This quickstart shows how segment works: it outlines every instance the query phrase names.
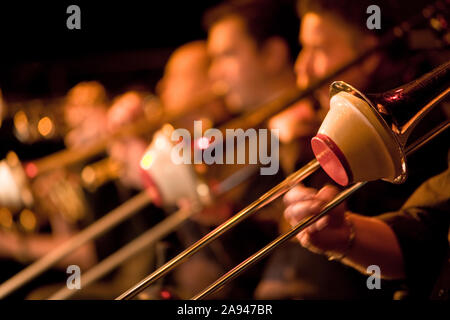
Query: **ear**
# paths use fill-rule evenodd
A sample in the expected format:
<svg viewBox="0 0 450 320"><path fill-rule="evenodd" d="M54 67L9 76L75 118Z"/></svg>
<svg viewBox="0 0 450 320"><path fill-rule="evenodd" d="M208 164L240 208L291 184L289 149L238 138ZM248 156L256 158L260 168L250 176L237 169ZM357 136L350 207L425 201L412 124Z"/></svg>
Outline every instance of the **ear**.
<svg viewBox="0 0 450 320"><path fill-rule="evenodd" d="M286 66L292 68L290 60L290 55L288 46L286 42L282 38L278 37L274 37L267 39L262 49L262 54L266 71L270 74L277 73L286 68Z"/></svg>

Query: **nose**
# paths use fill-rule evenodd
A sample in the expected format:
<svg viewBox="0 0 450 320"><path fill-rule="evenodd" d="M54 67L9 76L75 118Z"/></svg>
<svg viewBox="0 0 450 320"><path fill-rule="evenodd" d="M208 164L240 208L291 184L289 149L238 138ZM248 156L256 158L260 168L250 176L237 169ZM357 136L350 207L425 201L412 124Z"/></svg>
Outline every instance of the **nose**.
<svg viewBox="0 0 450 320"><path fill-rule="evenodd" d="M220 75L219 68L217 62L213 59L210 64L209 68L208 69L208 75L209 79L213 82L220 80Z"/></svg>
<svg viewBox="0 0 450 320"><path fill-rule="evenodd" d="M297 57L294 68L295 68L295 72L297 76L297 86L300 88L304 88L310 85L311 80L313 75L313 59L312 54L305 50L302 50Z"/></svg>
<svg viewBox="0 0 450 320"><path fill-rule="evenodd" d="M213 60L210 65L208 71L208 77L212 84L212 88L215 92L216 94L221 95L225 94L228 90L228 87L225 81L223 72L221 67L219 63L218 63Z"/></svg>

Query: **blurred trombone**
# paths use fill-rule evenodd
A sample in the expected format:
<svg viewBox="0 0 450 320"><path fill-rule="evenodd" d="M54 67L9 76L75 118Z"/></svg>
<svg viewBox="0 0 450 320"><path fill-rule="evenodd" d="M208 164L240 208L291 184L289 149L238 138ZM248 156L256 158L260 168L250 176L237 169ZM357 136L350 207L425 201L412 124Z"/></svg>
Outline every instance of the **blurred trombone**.
<svg viewBox="0 0 450 320"><path fill-rule="evenodd" d="M171 131L162 129L159 133L155 134L153 142L159 137L168 143L162 149L155 145L149 147L157 156L146 169L149 177L147 192L151 193L151 198L143 192L93 224L62 246L31 265L4 283L0 287L0 298L5 297L53 265L76 248L110 229L118 223L132 216L134 211L140 209L151 201L159 205L175 205L179 199L185 198L189 200L191 204L205 206L211 201L211 191L205 183L200 180L191 166L183 164L177 167L167 159L170 146L170 140L167 133ZM303 168L289 176L285 181L278 185L262 196L256 201L206 236L202 240L180 254L137 285L120 296L118 299L131 298L153 282L167 273L184 259L190 256L274 199L280 196L319 168L320 156L319 161L313 160ZM369 50L353 61L348 63L326 77L313 84L303 92L290 94L252 112L247 113L227 124L226 128L247 128L256 126L295 102L306 97L353 66L360 63L373 53L383 48L399 37L405 36L415 25L424 22L424 16L412 19L409 23L404 23L385 38L380 45ZM74 155L68 151L34 164L38 169L34 170L35 174L49 169L49 164L59 157L64 164L73 163L74 159L68 159L73 155L78 159L87 157L87 155ZM431 6L426 10L425 23L437 11L435 7ZM397 153L395 158L396 164L401 163L401 167L396 166L396 170L401 170L405 167L404 156L399 158ZM319 141L317 145L325 150L326 143ZM399 137L394 137L389 143L395 143ZM141 125L135 125L132 130L137 130ZM96 150L93 148L86 153L91 154ZM348 85L344 88L354 89ZM99 144L96 149L101 149ZM242 179L237 178L237 183ZM244 178L249 174L243 174ZM325 167L328 165L320 163Z"/></svg>
<svg viewBox="0 0 450 320"><path fill-rule="evenodd" d="M131 299L162 277L171 271L188 258L232 228L281 196L319 168L319 164L334 181L344 186L352 185L340 193L322 209L318 215L305 218L290 231L280 236L265 247L235 267L193 298L195 300L203 298L219 289L288 240L328 213L332 209L346 199L369 181L381 179L397 184L405 181L407 172L406 156L411 154L450 127L450 123L448 119L438 127L430 131L413 143L407 144L411 132L427 113L450 95L450 61L419 79L399 88L394 89L383 94L366 96L351 86L341 81L334 82L330 89L330 109L317 134L312 140L312 147L316 158L215 229L118 297L117 300ZM352 123L352 129L348 128L348 122Z"/></svg>

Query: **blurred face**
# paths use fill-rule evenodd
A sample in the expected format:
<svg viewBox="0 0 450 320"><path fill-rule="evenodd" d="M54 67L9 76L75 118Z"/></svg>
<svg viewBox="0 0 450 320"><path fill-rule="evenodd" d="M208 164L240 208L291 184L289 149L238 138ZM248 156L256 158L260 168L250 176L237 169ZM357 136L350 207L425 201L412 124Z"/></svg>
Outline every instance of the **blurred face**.
<svg viewBox="0 0 450 320"><path fill-rule="evenodd" d="M107 114L108 126L109 131L113 132L121 127L130 123L134 121L139 117L143 115L143 98L136 92L130 91L117 98L109 109Z"/></svg>
<svg viewBox="0 0 450 320"><path fill-rule="evenodd" d="M244 107L249 108L256 106L261 103L263 98L267 93L264 89L264 81L267 76L264 65L264 60L256 43L248 34L243 23L239 17L229 17L218 22L210 29L208 37L208 51L211 57L210 76L215 86L225 89L226 95L226 103L233 109L240 110Z"/></svg>
<svg viewBox="0 0 450 320"><path fill-rule="evenodd" d="M90 112L100 107L104 108L105 98L105 90L101 84L97 82L92 81L90 82L82 82L78 84L69 91L66 98L66 102L64 108L64 119L70 129L80 126L86 119L90 117Z"/></svg>
<svg viewBox="0 0 450 320"><path fill-rule="evenodd" d="M106 95L103 86L97 82L81 82L74 87L68 92L64 106L64 119L69 131L65 137L65 144L69 147L79 147L97 140L106 134L106 110L105 103Z"/></svg>
<svg viewBox="0 0 450 320"><path fill-rule="evenodd" d="M192 104L201 94L206 92L209 88L208 69L209 60L207 54L205 46L197 45L184 48L173 54L166 66L164 75L157 87L158 94L164 107L167 112L174 113L182 112Z"/></svg>
<svg viewBox="0 0 450 320"><path fill-rule="evenodd" d="M329 14L319 14L311 12L305 15L301 22L300 35L300 42L302 45L302 49L296 61L295 69L297 76L297 84L299 88L305 88L317 80L356 58L362 51L373 44L374 39L360 36L359 34L337 18ZM351 68L353 69L339 76L339 80L345 81L357 87L363 87L367 78L368 73L367 65ZM325 86L317 92L319 101L324 108L328 109L329 99L329 86Z"/></svg>
<svg viewBox="0 0 450 320"><path fill-rule="evenodd" d="M133 136L125 136L110 140L108 148L108 152L111 159L119 164L121 168L120 175L120 180L125 186L140 189L142 188L140 165L140 160L144 153L147 143L141 138ZM144 116L142 98L137 92L131 91L122 95L116 99L108 111L108 131L113 132L125 126L130 124Z"/></svg>
<svg viewBox="0 0 450 320"><path fill-rule="evenodd" d="M102 106L96 105L98 106L70 106L65 109L65 117L66 117L72 120L66 122L68 125L69 130L65 136L64 140L67 147L72 148L80 147L98 140L107 134L107 122L106 109Z"/></svg>

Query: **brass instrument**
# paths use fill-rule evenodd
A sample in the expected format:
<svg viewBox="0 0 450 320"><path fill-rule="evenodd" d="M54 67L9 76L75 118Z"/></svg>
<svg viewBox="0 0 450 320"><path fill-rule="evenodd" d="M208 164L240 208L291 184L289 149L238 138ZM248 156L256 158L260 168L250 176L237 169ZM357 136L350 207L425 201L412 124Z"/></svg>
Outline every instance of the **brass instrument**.
<svg viewBox="0 0 450 320"><path fill-rule="evenodd" d="M325 215L370 180L382 179L395 183L403 183L406 172L405 156L415 151L450 126L448 119L440 126L412 144L406 145L407 137L411 131L429 110L437 105L450 94L450 61L419 79L399 88L394 89L393 92L403 92L397 99L390 99L392 91L374 97L384 97L382 108L378 108L375 100L370 100L351 86L342 82L335 82L331 87L331 107L317 135L311 142L320 141L314 150L317 160L313 160L228 220L118 297L117 300L130 299L172 270L186 259L256 212L282 195L319 168L319 163L335 182L343 184L357 182L343 191L327 204L318 215L306 218L290 231L282 235L224 275L199 294L193 297L194 300L202 298L219 289L276 248ZM391 153L385 152L386 157L380 161L394 163L392 167L371 159L372 154L366 154L365 145L377 139L378 148L390 149L391 144L395 146ZM372 167L376 163L385 169L393 167L393 171L385 170L377 170ZM333 98L342 93L345 98L345 102ZM354 172L367 172L366 176L350 175ZM349 118L355 126L354 130L348 128ZM368 162L357 162L362 155ZM347 113L358 116L344 117ZM353 137L357 134L356 143L353 143ZM424 97L412 104L417 97ZM398 126L389 126L394 122ZM330 138L321 132L330 134ZM385 113L384 118L381 112Z"/></svg>
<svg viewBox="0 0 450 320"><path fill-rule="evenodd" d="M14 133L18 140L24 143L30 144L45 140L55 140L62 139L68 129L65 123L64 125L61 104L62 106L62 99L54 99L50 100L38 99L16 103L10 105L10 112L13 113Z"/></svg>
<svg viewBox="0 0 450 320"><path fill-rule="evenodd" d="M146 205L150 202L149 197L144 192L131 200L130 204L126 203L95 223L58 249L39 260L0 286L0 298L4 297L46 270L72 251L88 241L96 237L132 215L133 211ZM187 258L251 215L259 209L280 196L315 171L320 167L319 161L313 159L309 164L293 174L280 184L276 186L253 203L189 248L170 261L141 282L117 298L126 299L133 297L152 283L166 274L180 263L183 259ZM388 36L380 45L369 50L353 61L340 68L325 78L320 80L301 93L296 92L289 96L278 100L253 112L244 115L228 124L231 128L248 128L259 124L293 103L309 95L314 91L343 72L362 61L376 51L384 47L398 37L404 36L418 21L413 19L412 23L404 23ZM200 186L201 194L187 190L186 186L193 186L187 183L183 192L181 187L179 195L192 197L194 206L203 203L198 199L208 199L209 190ZM277 243L293 236L306 226L314 221L310 220L302 223L286 236L272 245L262 253L258 253L255 258L249 259L249 263L255 262L273 248L277 247ZM59 157L65 163L70 163L76 159L67 159L69 153L65 153L35 164L38 169L33 172L45 171L53 161ZM329 204L321 214L325 214L338 203L342 201L363 184L362 182L345 191ZM161 203L167 202L172 205L175 198L170 195L170 191L161 192L163 184L153 179ZM415 150L439 133L448 128L448 122L442 128L426 137L410 150ZM430 18L436 10L432 5L428 9L426 19ZM77 159L86 157L93 153L94 148L85 155L76 155ZM192 176L192 168L184 168L184 174ZM202 185L194 176L191 180L196 186ZM390 178L381 176L377 178ZM213 291L217 288L214 284ZM226 278L231 280L231 276Z"/></svg>
<svg viewBox="0 0 450 320"><path fill-rule="evenodd" d="M121 164L115 161L108 157L92 164L90 164L84 167L81 172L81 178L83 186L89 190L94 191L104 184L109 181L114 180L120 177L121 168Z"/></svg>

